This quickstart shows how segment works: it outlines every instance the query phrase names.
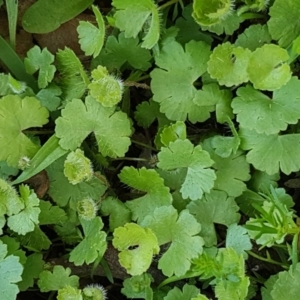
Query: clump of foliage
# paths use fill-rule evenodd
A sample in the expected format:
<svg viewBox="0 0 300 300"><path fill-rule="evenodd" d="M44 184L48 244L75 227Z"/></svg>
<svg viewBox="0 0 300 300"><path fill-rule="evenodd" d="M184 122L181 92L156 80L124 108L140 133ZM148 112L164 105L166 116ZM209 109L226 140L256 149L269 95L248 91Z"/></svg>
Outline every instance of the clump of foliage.
<svg viewBox="0 0 300 300"><path fill-rule="evenodd" d="M22 19L23 30L33 33L49 33L86 10L95 18L95 22L81 21L77 28L79 45L90 63L83 63L71 48L60 49L54 54L35 45L22 60L14 53L17 6L17 1L3 1L9 17L10 43L0 37L0 59L5 66L0 78L0 299L9 300L45 293L51 299L103 300L110 297L153 300L190 299L195 300L216 299L225 300L262 299L266 300L299 299L300 289L299 235L300 231L298 196L300 163L300 88L298 56L300 52L300 6L298 0L175 0L165 1L143 0L109 0L109 11L97 6L98 1L49 1L39 0L27 9ZM109 280L112 287L115 281L122 285L117 295L106 290ZM83 278L101 274L107 280L88 280L88 284L83 283Z"/></svg>

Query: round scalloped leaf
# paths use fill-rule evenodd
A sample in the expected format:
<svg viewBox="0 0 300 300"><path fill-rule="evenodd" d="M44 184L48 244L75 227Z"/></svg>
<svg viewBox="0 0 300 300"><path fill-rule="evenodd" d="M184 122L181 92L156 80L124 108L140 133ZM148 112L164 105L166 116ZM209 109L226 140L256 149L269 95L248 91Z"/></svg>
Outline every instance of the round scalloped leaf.
<svg viewBox="0 0 300 300"><path fill-rule="evenodd" d="M123 90L123 86L122 82L109 74L106 68L102 66L98 66L97 69L93 70L91 74L93 80L88 86L91 96L98 101L105 107L112 107L122 100L122 96Z"/></svg>
<svg viewBox="0 0 300 300"><path fill-rule="evenodd" d="M231 13L232 9L232 4L233 4L231 0L194 0L193 5L193 11L192 15L197 23L204 26L209 26L217 23Z"/></svg>
<svg viewBox="0 0 300 300"><path fill-rule="evenodd" d="M270 43L272 39L268 30L267 24L263 25L259 24L254 24L245 29L243 33L239 35L235 43L235 45L240 47L247 48L252 51L253 51L267 43Z"/></svg>
<svg viewBox="0 0 300 300"><path fill-rule="evenodd" d="M120 251L119 256L118 254L120 264L126 269L128 274L133 275L140 275L146 271L149 267L152 261L153 255L158 254L160 249L158 243L157 238L154 234L152 230L148 228L143 228L137 224L133 223L128 223L121 227L117 228L113 233L114 237L112 242L114 247Z"/></svg>
<svg viewBox="0 0 300 300"><path fill-rule="evenodd" d="M300 95L300 81L294 76L288 83L273 93L273 97L271 98L250 86L242 87L237 90L238 97L234 98L232 102L233 111L237 116L237 120L242 128L254 129L257 133L274 134L287 129L288 124L296 124L300 118L299 93ZM256 112L254 113L248 113L250 112Z"/></svg>
<svg viewBox="0 0 300 300"><path fill-rule="evenodd" d="M283 47L287 47L293 40L299 36L300 32L300 25L299 21L300 17L300 1L294 0L276 0L271 7L269 12L270 18L267 24L271 35L274 40L277 40L279 45Z"/></svg>
<svg viewBox="0 0 300 300"><path fill-rule="evenodd" d="M287 51L277 45L271 44L265 44L264 46L255 50L252 54L249 61L248 69L249 79L253 84L256 89L272 91L278 89L284 85L289 81L291 77L291 73L289 63L288 65L289 56Z"/></svg>
<svg viewBox="0 0 300 300"><path fill-rule="evenodd" d="M249 60L251 56L250 50L237 47L227 42L216 47L210 57L210 59L208 62L208 72L213 79L217 79L220 85L224 85L229 87L241 84L248 81L248 77L247 68Z"/></svg>

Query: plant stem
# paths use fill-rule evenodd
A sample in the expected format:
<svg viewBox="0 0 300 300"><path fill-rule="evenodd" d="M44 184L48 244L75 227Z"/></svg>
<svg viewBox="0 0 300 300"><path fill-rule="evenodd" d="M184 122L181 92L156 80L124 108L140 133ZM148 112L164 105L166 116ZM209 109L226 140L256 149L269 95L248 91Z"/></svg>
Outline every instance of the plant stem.
<svg viewBox="0 0 300 300"><path fill-rule="evenodd" d="M284 264L274 260L270 258L266 258L259 255L249 250L250 251L246 251L247 253L253 257L254 257L262 261L263 261L277 265L278 265L285 269L289 269L289 267L288 266Z"/></svg>
<svg viewBox="0 0 300 300"><path fill-rule="evenodd" d="M134 81L139 82L150 78L150 75L145 75L140 77L136 80Z"/></svg>
<svg viewBox="0 0 300 300"><path fill-rule="evenodd" d="M131 139L131 142L137 145L141 146L145 148L151 149L153 151L157 152L157 149L147 144L134 140Z"/></svg>
<svg viewBox="0 0 300 300"><path fill-rule="evenodd" d="M150 88L147 84L143 83L139 83L131 81L125 81L124 84L126 86L133 86L139 88L147 89L150 90Z"/></svg>
<svg viewBox="0 0 300 300"><path fill-rule="evenodd" d="M143 158L127 157L120 157L122 158L116 158L111 160L114 161L123 160L134 161L139 161L148 162L148 160Z"/></svg>
<svg viewBox="0 0 300 300"><path fill-rule="evenodd" d="M178 0L171 0L167 2L159 7L161 10L164 9L169 6L178 2L180 1Z"/></svg>

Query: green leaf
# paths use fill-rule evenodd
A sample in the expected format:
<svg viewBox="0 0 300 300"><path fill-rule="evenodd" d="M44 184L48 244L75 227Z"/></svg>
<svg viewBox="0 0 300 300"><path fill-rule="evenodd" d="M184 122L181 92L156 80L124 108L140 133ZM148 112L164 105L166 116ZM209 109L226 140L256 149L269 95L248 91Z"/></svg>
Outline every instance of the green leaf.
<svg viewBox="0 0 300 300"><path fill-rule="evenodd" d="M248 74L247 69L250 57L251 57L251 51L243 48L234 46L230 42L226 42L215 47L212 53L208 62L208 72L213 79L217 79L220 85L224 85L228 87L234 86L248 81Z"/></svg>
<svg viewBox="0 0 300 300"><path fill-rule="evenodd" d="M270 294L273 300L277 300L284 299L288 296L288 300L298 300L300 291L299 281L300 279L300 264L299 262L294 270L291 267L289 271L278 272L278 278L274 284L273 288Z"/></svg>
<svg viewBox="0 0 300 300"><path fill-rule="evenodd" d="M4 96L10 94L11 88L10 90L9 83L9 75L1 73L0 74L0 96Z"/></svg>
<svg viewBox="0 0 300 300"><path fill-rule="evenodd" d="M25 82L22 82L15 79L9 74L8 75L8 81L7 83L10 89L11 91L10 91L7 92L7 94L11 94L11 92L12 91L15 95L16 94L20 94L24 92L26 90L27 86Z"/></svg>
<svg viewBox="0 0 300 300"><path fill-rule="evenodd" d="M204 150L208 151L212 160L214 161L213 167L216 171L216 179L214 183L214 189L218 190L222 190L226 192L228 196L235 197L240 196L247 188L244 182L250 180L250 166L246 160L246 156L244 154L242 150L237 150L235 154L232 154L228 157L222 157L218 155L213 151L211 143L212 143L212 139L206 139L203 144Z"/></svg>
<svg viewBox="0 0 300 300"><path fill-rule="evenodd" d="M100 64L106 66L109 70L120 69L127 62L135 69L139 69L144 71L148 70L151 65L149 61L151 60L151 55L149 50L142 48L137 37L135 38L126 38L123 32L119 34L118 38L112 35L108 37L106 42L105 47L102 51L100 57L99 55Z"/></svg>
<svg viewBox="0 0 300 300"><path fill-rule="evenodd" d="M23 267L19 262L19 257L12 255L7 256L7 246L0 240L0 299L16 299L17 295L19 292L18 285L17 287L16 283L22 280L21 275L23 271Z"/></svg>
<svg viewBox="0 0 300 300"><path fill-rule="evenodd" d="M235 224L232 224L228 227L227 231L226 240L226 248L230 248L234 249L237 254L243 254L243 256L246 260L248 258L248 254L246 252L247 250L251 250L252 246L249 235L248 234L246 229L239 225Z"/></svg>
<svg viewBox="0 0 300 300"><path fill-rule="evenodd" d="M58 138L54 135L52 135L47 141L39 150L30 161L30 166L22 172L20 176L11 183L16 184L17 184L22 182L32 177L49 166L53 162L58 159L65 154L66 154L67 151L63 149L59 146L59 142Z"/></svg>
<svg viewBox="0 0 300 300"><path fill-rule="evenodd" d="M92 9L97 21L98 28L90 22L82 21L79 22L79 26L77 27L77 31L79 35L79 41L81 48L84 52L86 56L93 55L94 58L99 55L103 46L104 42L105 34L105 24L102 16L99 10L96 6L92 5Z"/></svg>
<svg viewBox="0 0 300 300"><path fill-rule="evenodd" d="M45 48L42 50L37 46L32 47L27 53L27 57L24 59L24 63L26 70L28 74L33 74L37 71L39 70L38 80L38 84L39 88L46 88L53 78L56 70L55 66L51 64L54 62L54 55L53 55Z"/></svg>
<svg viewBox="0 0 300 300"><path fill-rule="evenodd" d="M1 35L0 38L0 59L8 68L17 80L26 82L33 90L33 91L37 93L38 89L37 84L34 77L26 72L24 64L22 60L18 55L6 41Z"/></svg>
<svg viewBox="0 0 300 300"><path fill-rule="evenodd" d="M41 107L39 101L33 97L26 97L22 99L18 96L9 95L4 97L0 98L0 142L6 145L5 147L1 147L0 152L0 160L6 160L8 164L14 167L18 167L18 162L20 158L25 156L31 158L38 150L38 146L23 133L23 130L33 127L41 127L48 122L48 112L46 108Z"/></svg>
<svg viewBox="0 0 300 300"><path fill-rule="evenodd" d="M287 51L277 45L271 44L266 44L260 48L257 48L251 55L249 62L247 71L249 76L249 79L253 84L256 89L272 91L279 89L283 86L290 80L291 76L291 72L289 64L289 56Z"/></svg>
<svg viewBox="0 0 300 300"><path fill-rule="evenodd" d="M61 102L61 98L58 96L61 96L62 92L60 88L55 84L51 83L51 84L46 87L48 88L42 89L36 94L37 99L39 99L41 103L41 105L47 108L50 112L57 110L57 109Z"/></svg>
<svg viewBox="0 0 300 300"><path fill-rule="evenodd" d="M208 26L218 23L223 19L224 19L231 13L232 9L232 5L231 0L215 0L211 1L205 0L194 0L193 3L193 11L192 16L193 16L195 20L199 25Z"/></svg>
<svg viewBox="0 0 300 300"><path fill-rule="evenodd" d="M187 117L192 122L205 121L210 115L200 107L193 102L200 97L200 93L196 89L193 84L206 70L206 66L210 53L209 47L206 43L191 41L185 45L185 50L177 41L172 41L164 46L160 52L159 56L155 57L156 65L160 68L156 68L150 73L151 79L151 88L154 94L153 100L160 103L160 111L165 114L170 120L179 121L185 121ZM199 57L198 53L202 55Z"/></svg>
<svg viewBox="0 0 300 300"><path fill-rule="evenodd" d="M109 228L112 233L116 228L123 226L131 221L131 212L122 201L121 201L116 198L109 196L104 199L101 203L101 215L105 216L109 216Z"/></svg>
<svg viewBox="0 0 300 300"><path fill-rule="evenodd" d="M271 7L269 12L270 18L267 23L272 39L277 40L281 47L286 47L296 38L300 35L300 25L298 21L300 17L300 4L298 1L290 0L276 0Z"/></svg>
<svg viewBox="0 0 300 300"><path fill-rule="evenodd" d="M59 85L60 85L62 92L62 98L67 102L75 98L81 98L85 92L88 84L89 84L89 80L81 63L79 59L73 51L72 49L66 48L63 50L59 49L56 55L57 70L59 71L60 75Z"/></svg>
<svg viewBox="0 0 300 300"><path fill-rule="evenodd" d="M144 127L142 128L147 128L157 119L159 124L164 124L170 122L165 116L164 114L160 113L159 108L160 107L158 103L153 101L151 98L149 101L144 101L137 105L136 110L134 114L134 116L139 126Z"/></svg>
<svg viewBox="0 0 300 300"><path fill-rule="evenodd" d="M19 236L19 239L22 245L26 248L31 251L40 252L43 250L48 250L51 244L52 244L48 237L45 234L40 228L39 226L35 226L34 230L28 233L24 236Z"/></svg>
<svg viewBox="0 0 300 300"><path fill-rule="evenodd" d="M187 210L183 210L179 215L176 209L171 206L164 206L155 209L151 215L146 216L140 225L146 228L150 228L157 237L159 246L167 244L169 247L159 260L158 267L164 275L169 277L175 274L175 276L182 276L191 268L191 259L198 257L203 251L202 247L204 243L203 239L198 235L201 229L200 225L192 215ZM177 261L175 265L173 261Z"/></svg>
<svg viewBox="0 0 300 300"><path fill-rule="evenodd" d="M39 204L39 200L34 192L27 186L21 185L19 188L21 200L24 204L24 207L19 213L9 217L7 223L8 227L12 230L20 235L24 235L29 232L34 231L35 225L39 223L38 219L40 211Z"/></svg>
<svg viewBox="0 0 300 300"><path fill-rule="evenodd" d="M117 10L114 16L116 20L115 19L115 24L121 31L125 31L125 38L137 37L138 33L142 30L144 26L147 26L147 32L143 39L142 47L147 49L151 49L158 41L160 34L160 19L158 9L155 3L151 0L113 0L112 4ZM149 25L147 24L149 21Z"/></svg>
<svg viewBox="0 0 300 300"><path fill-rule="evenodd" d="M192 16L192 13L193 9L192 4L188 4L190 5L185 6L182 13L182 17L179 17L176 21L175 25L179 30L176 39L182 45L192 40L199 41L203 41L210 45L211 44L213 40L211 36L207 34L202 32L201 29Z"/></svg>
<svg viewBox="0 0 300 300"><path fill-rule="evenodd" d="M42 253L33 253L27 257L26 263L24 265L24 270L22 274L22 281L18 283L18 284L20 291L25 291L29 288L34 286L35 281L39 276L39 275L43 270L44 265L45 263L42 258L44 258L43 257Z"/></svg>
<svg viewBox="0 0 300 300"><path fill-rule="evenodd" d="M233 137L227 136L222 136L216 135L212 137L210 142L211 146L214 150L215 153L219 156L224 158L228 157L233 154L236 154L238 150L240 143L240 139L232 121L229 118L227 121L232 132L234 136Z"/></svg>
<svg viewBox="0 0 300 300"><path fill-rule="evenodd" d="M59 27L63 23L68 21L72 19L89 7L93 2L93 0L74 0L71 2L68 0L53 0L50 2L47 0L39 0L31 5L25 12L22 19L22 25L25 30L31 33L36 33L40 34L47 33L53 31Z"/></svg>
<svg viewBox="0 0 300 300"><path fill-rule="evenodd" d="M27 260L26 254L24 250L20 249L20 242L17 241L16 238L5 235L0 238L3 243L7 246L7 255L13 255L18 257L19 258L19 262L24 266Z"/></svg>
<svg viewBox="0 0 300 300"><path fill-rule="evenodd" d="M298 102L298 96L300 92L300 82L296 77L292 77L292 79L285 85L278 90L274 91L272 99L266 95L256 90L250 86L242 87L237 90L238 97L234 98L232 102L233 111L237 116L237 120L240 124L241 127L249 129L254 129L257 133L274 134L287 129L288 124L296 124L300 118L300 108ZM255 111L255 114L249 114L249 111Z"/></svg>
<svg viewBox="0 0 300 300"><path fill-rule="evenodd" d="M151 229L145 228L145 229L134 223L128 223L123 226L125 227L120 227L115 230L113 234L113 246L120 251L119 256L119 261L122 266L127 270L127 273L133 276L140 275L148 269L152 261L152 256L159 253L159 248L156 236L153 233Z"/></svg>
<svg viewBox="0 0 300 300"><path fill-rule="evenodd" d="M47 270L41 272L39 276L39 279L37 283L39 287L41 292L57 291L58 290L65 287L66 286L78 287L79 285L79 277L75 275L70 276L71 272L71 268L66 268L66 270L63 266L58 265L54 266L53 271L51 272Z"/></svg>
<svg viewBox="0 0 300 300"><path fill-rule="evenodd" d="M240 215L236 212L238 212L239 208L232 197L228 197L224 191L218 191L212 190L210 194L206 194L201 200L194 201L189 203L187 207L191 214L194 215L197 220L201 225L201 236L204 238L206 247L210 247L217 244L217 238L214 226L214 223L221 224L228 226L239 221Z"/></svg>
<svg viewBox="0 0 300 300"><path fill-rule="evenodd" d="M252 175L251 179L248 183L248 187L253 191L267 193L267 190L268 192L271 184L275 189L278 186L277 181L278 181L280 177L279 174L268 175L267 173L256 170Z"/></svg>
<svg viewBox="0 0 300 300"><path fill-rule="evenodd" d="M122 98L123 89L123 85L122 81L109 74L106 68L102 66L98 66L97 69L94 69L91 74L92 78L92 82L88 86L89 91L91 96L96 100L100 102L104 107L112 107L120 102Z"/></svg>
<svg viewBox="0 0 300 300"><path fill-rule="evenodd" d="M182 291L177 287L175 287L171 290L168 292L167 296L162 299L166 300L175 300L192 299L192 297L196 297L199 293L199 289L192 285L185 284L183 287ZM196 299L198 299L197 297Z"/></svg>
<svg viewBox="0 0 300 300"><path fill-rule="evenodd" d="M240 27L240 23L244 20L238 16L236 12L237 11L234 11L231 13L223 19L220 19L219 22L210 26L205 26L201 25L202 30L207 30L218 35L220 35L224 33L226 33L226 35L231 35Z"/></svg>
<svg viewBox="0 0 300 300"><path fill-rule="evenodd" d="M136 169L133 167L124 167L119 175L120 181L133 188L147 193L147 194L139 198L132 200L127 201L126 206L132 211L132 220L141 220L148 215L157 207L170 205L172 202L172 198L168 187L165 186L163 180L155 170L147 169L144 166L140 169Z"/></svg>
<svg viewBox="0 0 300 300"><path fill-rule="evenodd" d="M66 214L64 210L57 206L53 206L49 201L45 201L41 200L40 201L39 207L41 211L39 215L39 224L41 225L60 224L64 223L67 219L67 218Z"/></svg>
<svg viewBox="0 0 300 300"><path fill-rule="evenodd" d="M63 173L65 156L60 158L49 166L46 170L49 178L50 183L49 192L50 197L60 206L63 207L67 205L70 200L70 207L76 210L78 201L83 199L87 197L94 199L99 199L103 195L107 188L99 178L93 176L93 179L88 182L82 182L78 184L74 185L70 183Z"/></svg>
<svg viewBox="0 0 300 300"><path fill-rule="evenodd" d="M158 167L164 170L172 170L182 168L187 168L187 174L184 182L180 190L181 194L184 199L190 198L192 200L200 199L204 192L209 192L213 187L216 177L215 173L212 169L208 169L214 164L208 153L202 149L200 145L194 147L190 141L186 139L187 140L177 140L169 144L168 148L163 147L158 155L158 161L159 159Z"/></svg>
<svg viewBox="0 0 300 300"><path fill-rule="evenodd" d="M8 183L2 179L0 179L0 215L2 215L6 214L9 216L17 214L24 208L24 203L19 197L15 189Z"/></svg>
<svg viewBox="0 0 300 300"><path fill-rule="evenodd" d="M241 129L239 133L241 140L241 148L244 150L250 150L246 156L248 162L252 164L257 170L264 171L270 175L276 174L280 170L287 175L300 169L300 162L299 158L300 148L300 134L287 134L283 135L273 134L271 135L259 134L253 130Z"/></svg>
<svg viewBox="0 0 300 300"><path fill-rule="evenodd" d="M261 288L262 299L265 300L273 300L275 299L271 296L271 292L273 289L273 287L278 278L278 274L268 277L270 278L264 282L264 287Z"/></svg>
<svg viewBox="0 0 300 300"><path fill-rule="evenodd" d="M80 266L84 264L84 263L89 264L94 262L99 259L103 256L105 252L107 247L106 238L106 233L100 230L103 228L103 223L100 217L96 217L89 221L81 219L80 222L82 226L84 234L84 238L70 253L70 259L69 257L70 262L74 262L75 266Z"/></svg>
<svg viewBox="0 0 300 300"><path fill-rule="evenodd" d="M233 116L232 110L230 106L232 95L229 90L221 90L217 84L213 83L209 84L202 85L202 90L198 91L199 95L195 100L194 98L194 103L200 107L202 111L207 111L207 118L211 117L210 116L210 112L216 110L216 115L218 123L223 123L228 121L228 117L231 119Z"/></svg>
<svg viewBox="0 0 300 300"><path fill-rule="evenodd" d="M181 121L177 121L177 122L169 126L165 127L162 131L160 135L160 139L162 144L167 147L171 142L175 142L178 139L185 140L186 138L186 128L185 123Z"/></svg>
<svg viewBox="0 0 300 300"><path fill-rule="evenodd" d="M130 144L129 136L131 133L131 129L129 120L126 114L120 111L115 111L115 107L109 108L105 108L89 95L86 99L85 103L78 99L74 99L66 105L66 106L62 111L62 116L56 120L56 136L60 138L59 144L65 149L74 150L81 145L81 144L89 134L93 132L97 141L98 148L102 155L113 157L121 157L126 153Z"/></svg>
<svg viewBox="0 0 300 300"><path fill-rule="evenodd" d="M152 300L153 298L153 292L151 288L151 283L153 280L152 276L146 273L144 273L144 274L127 278L123 281L123 287L121 291L127 298L142 298L148 300Z"/></svg>
<svg viewBox="0 0 300 300"><path fill-rule="evenodd" d="M254 24L246 28L244 32L240 34L235 42L235 45L239 47L247 48L252 51L256 50L257 48L261 47L265 44L269 44L271 42L272 38L269 33L267 25L255 24Z"/></svg>

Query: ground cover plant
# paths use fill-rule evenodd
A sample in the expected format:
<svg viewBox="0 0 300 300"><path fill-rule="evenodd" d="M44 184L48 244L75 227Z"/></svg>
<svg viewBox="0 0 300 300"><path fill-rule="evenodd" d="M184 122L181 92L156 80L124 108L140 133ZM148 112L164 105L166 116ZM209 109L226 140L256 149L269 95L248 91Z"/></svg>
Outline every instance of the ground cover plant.
<svg viewBox="0 0 300 300"><path fill-rule="evenodd" d="M300 107L299 55L300 51L300 5L298 0L173 0L165 1L143 0L74 0L0 1L0 62L0 300L23 299L96 300L105 299L190 300L218 299L223 300L262 299L266 300L299 299L300 289L299 235Z"/></svg>

